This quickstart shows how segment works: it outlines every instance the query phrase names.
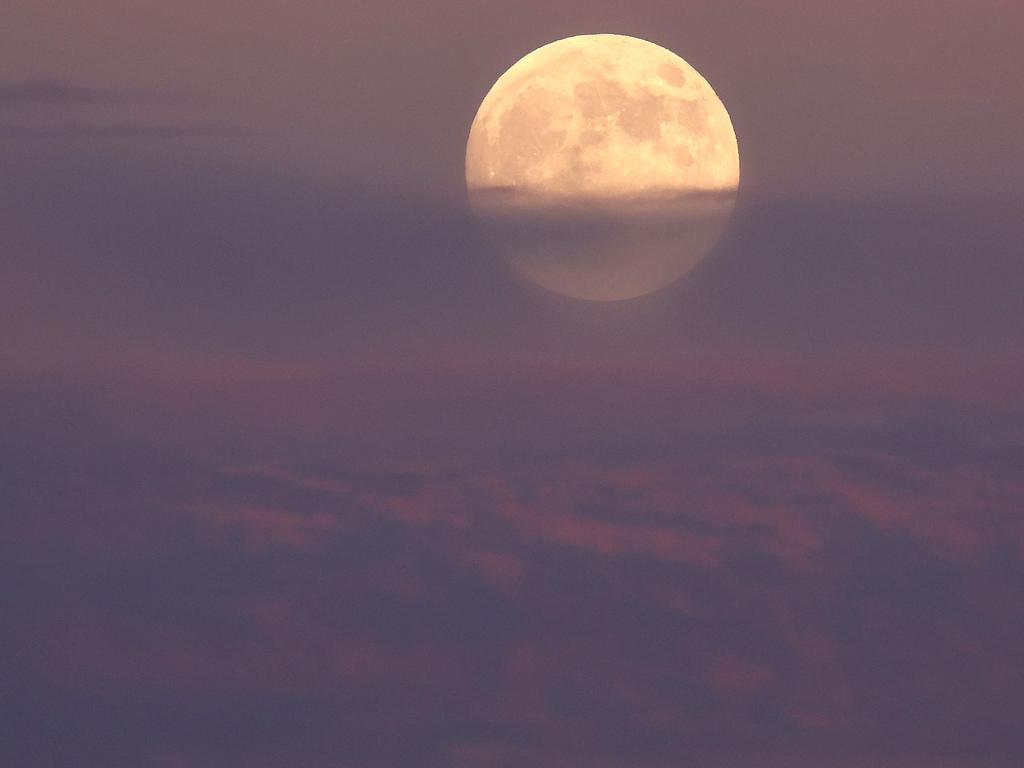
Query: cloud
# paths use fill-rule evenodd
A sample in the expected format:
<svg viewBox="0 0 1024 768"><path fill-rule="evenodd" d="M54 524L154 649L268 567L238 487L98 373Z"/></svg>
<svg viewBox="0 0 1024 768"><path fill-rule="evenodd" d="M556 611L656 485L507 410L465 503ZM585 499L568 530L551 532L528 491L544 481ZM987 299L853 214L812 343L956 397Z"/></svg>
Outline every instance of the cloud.
<svg viewBox="0 0 1024 768"><path fill-rule="evenodd" d="M299 361L351 360L354 355L403 360L502 350L523 360L605 359L630 355L678 359L702 348L757 349L843 360L865 348L889 348L893 364L874 373L878 377L899 375L912 356L941 362L950 348L976 355L965 375L1012 348L1024 330L1014 290L1023 277L1012 247L1021 234L1018 210L1006 200L824 200L743 196L724 238L712 254L685 281L645 300L601 307L564 300L517 281L501 263L464 205L383 195L359 188L288 180L248 170L229 174L183 163L119 158L115 143L70 148L60 139L11 142L7 151L0 243L10 253L2 286L24 286L4 304L25 303L37 319L8 325L51 336L46 343L22 344L35 352L63 345L84 348L71 334L132 335L136 344L208 345L219 351ZM224 126L207 124L155 129L153 135L217 131Z"/></svg>
<svg viewBox="0 0 1024 768"><path fill-rule="evenodd" d="M242 138L251 134L247 131L230 125L206 122L155 124L122 122L118 123L71 123L43 126L12 124L0 124L0 139L44 139L55 140L78 139L173 139L194 137L199 138Z"/></svg>
<svg viewBox="0 0 1024 768"><path fill-rule="evenodd" d="M458 207L164 164L136 164L102 151L62 154L45 141L10 155L2 210L6 276L34 315L11 315L37 332L0 375L0 596L6 613L4 714L15 737L0 745L3 760L96 766L175 760L196 765L449 765L564 764L673 765L899 766L899 755L943 754L951 764L1009 768L1021 750L1020 593L1024 590L1019 353L963 343L987 329L1017 339L1006 287L1020 267L1001 250L1019 225L1000 204L747 200L719 253L673 295L616 309L552 303L511 284L485 255L471 219Z"/></svg>
<svg viewBox="0 0 1024 768"><path fill-rule="evenodd" d="M1021 746L1016 714L1023 685L1013 661L1021 645L1019 592L1024 586L1024 532L1017 519L1024 492L1014 465L1021 419L1012 405L965 402L889 389L850 375L838 401L882 414L872 419L831 419L829 388L806 387L806 371L745 370L744 386L712 386L712 396L662 371L620 373L613 390L619 403L653 393L643 422L605 417L604 372L530 369L470 381L501 396L475 411L449 373L422 373L405 387L357 386L357 370L319 384L336 399L310 395L310 375L204 358L198 379L174 375L184 364L43 386L38 378L4 384L3 486L0 585L18 634L8 645L21 715L38 722L4 747L9 757L56 749L59 731L97 711L119 725L77 730L74 742L100 766L126 754L143 764L158 749L202 765L272 765L298 753L307 764L330 763L355 747L361 765L389 765L406 754L386 746L396 738L424 764L502 764L526 753L554 766L568 754L589 754L649 768L684 756L715 766L723 743L734 745L733 765L790 755L789 766L841 768L852 753L887 768L898 754L936 749L998 768ZM504 426L482 451L497 401L528 390L511 416L529 425L530 440L509 444ZM563 425L529 417L532 402L591 416L568 442ZM686 428L689 397L718 412L749 411L739 423L725 418ZM420 419L438 451L410 438L410 423ZM261 748L227 735L261 730ZM159 722L160 744L131 734L150 732ZM647 417L667 426L652 438Z"/></svg>
<svg viewBox="0 0 1024 768"><path fill-rule="evenodd" d="M199 530L199 539L204 545L216 548L237 547L257 552L278 548L307 551L329 544L330 537L337 529L339 522L336 518L325 513L306 515L293 514L286 510L270 508L201 505L188 507L195 517Z"/></svg>
<svg viewBox="0 0 1024 768"><path fill-rule="evenodd" d="M113 88L62 79L33 80L0 82L0 107L13 106L61 105L68 106L101 105L152 105L180 103L190 99L191 95L183 91L156 88L124 89Z"/></svg>
<svg viewBox="0 0 1024 768"><path fill-rule="evenodd" d="M187 115L173 116L184 109L190 112L200 101L197 94L187 91L156 88L112 88L72 81L55 79L0 83L0 112L6 110L9 115L18 115L21 119L0 122L0 140L49 140L60 146L61 141L76 139L171 139L216 137L240 139L251 134L249 130L212 120L196 120ZM121 116L131 112L130 120Z"/></svg>

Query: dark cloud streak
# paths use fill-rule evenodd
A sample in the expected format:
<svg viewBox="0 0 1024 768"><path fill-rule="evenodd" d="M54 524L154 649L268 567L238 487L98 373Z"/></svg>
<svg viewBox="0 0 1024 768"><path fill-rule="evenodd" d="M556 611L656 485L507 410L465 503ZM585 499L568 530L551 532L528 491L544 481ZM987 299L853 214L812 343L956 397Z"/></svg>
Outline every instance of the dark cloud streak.
<svg viewBox="0 0 1024 768"><path fill-rule="evenodd" d="M209 122L154 124L121 122L117 123L72 123L42 126L11 124L0 124L0 139L38 139L42 140L107 139L172 139L197 137L240 139L250 136L252 132L233 126Z"/></svg>
<svg viewBox="0 0 1024 768"><path fill-rule="evenodd" d="M140 106L189 103L195 99L196 95L186 91L154 88L124 89L112 88L61 79L0 82L0 107L52 105L65 106L116 105Z"/></svg>

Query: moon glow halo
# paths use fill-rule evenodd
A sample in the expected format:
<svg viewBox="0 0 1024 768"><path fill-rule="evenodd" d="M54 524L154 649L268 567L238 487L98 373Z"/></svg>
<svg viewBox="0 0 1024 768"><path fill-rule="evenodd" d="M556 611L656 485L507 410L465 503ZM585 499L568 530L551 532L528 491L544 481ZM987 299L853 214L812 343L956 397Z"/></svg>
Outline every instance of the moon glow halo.
<svg viewBox="0 0 1024 768"><path fill-rule="evenodd" d="M739 181L739 155L734 129L724 105L704 78L679 56L650 42L621 35L584 35L553 42L523 57L499 78L482 102L472 125L466 151L466 180L470 203L484 230L510 264L528 279L558 293L582 299L611 301L635 298L668 285L692 270L718 240L732 210Z"/></svg>

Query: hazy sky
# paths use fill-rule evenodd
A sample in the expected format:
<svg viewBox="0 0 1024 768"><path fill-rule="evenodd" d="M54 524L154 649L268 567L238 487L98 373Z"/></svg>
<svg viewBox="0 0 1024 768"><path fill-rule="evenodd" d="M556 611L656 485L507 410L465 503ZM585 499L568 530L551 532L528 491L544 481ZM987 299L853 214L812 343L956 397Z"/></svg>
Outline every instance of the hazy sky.
<svg viewBox="0 0 1024 768"><path fill-rule="evenodd" d="M626 766L649 768L1016 768L1024 758L1024 279L1022 4L1015 2L523 2L515 4L56 0L5 0L0 12L0 674L0 762L16 766L207 768ZM687 280L643 300L603 305L572 301L519 282L484 242L464 200L463 155L472 117L492 82L524 53L560 37L596 31L636 35L676 51L705 75L728 107L739 139L743 177L737 210L718 248Z"/></svg>

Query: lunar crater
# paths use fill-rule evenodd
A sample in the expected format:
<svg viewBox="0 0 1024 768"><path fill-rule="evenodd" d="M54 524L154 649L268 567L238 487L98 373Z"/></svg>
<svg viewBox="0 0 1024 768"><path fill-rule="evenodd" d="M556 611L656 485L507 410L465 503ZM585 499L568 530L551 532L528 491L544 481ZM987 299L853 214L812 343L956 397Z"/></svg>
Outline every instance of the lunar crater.
<svg viewBox="0 0 1024 768"><path fill-rule="evenodd" d="M658 73L663 80L673 86L682 87L686 85L687 81L686 77L682 70L677 67L667 63L662 63L658 68Z"/></svg>

